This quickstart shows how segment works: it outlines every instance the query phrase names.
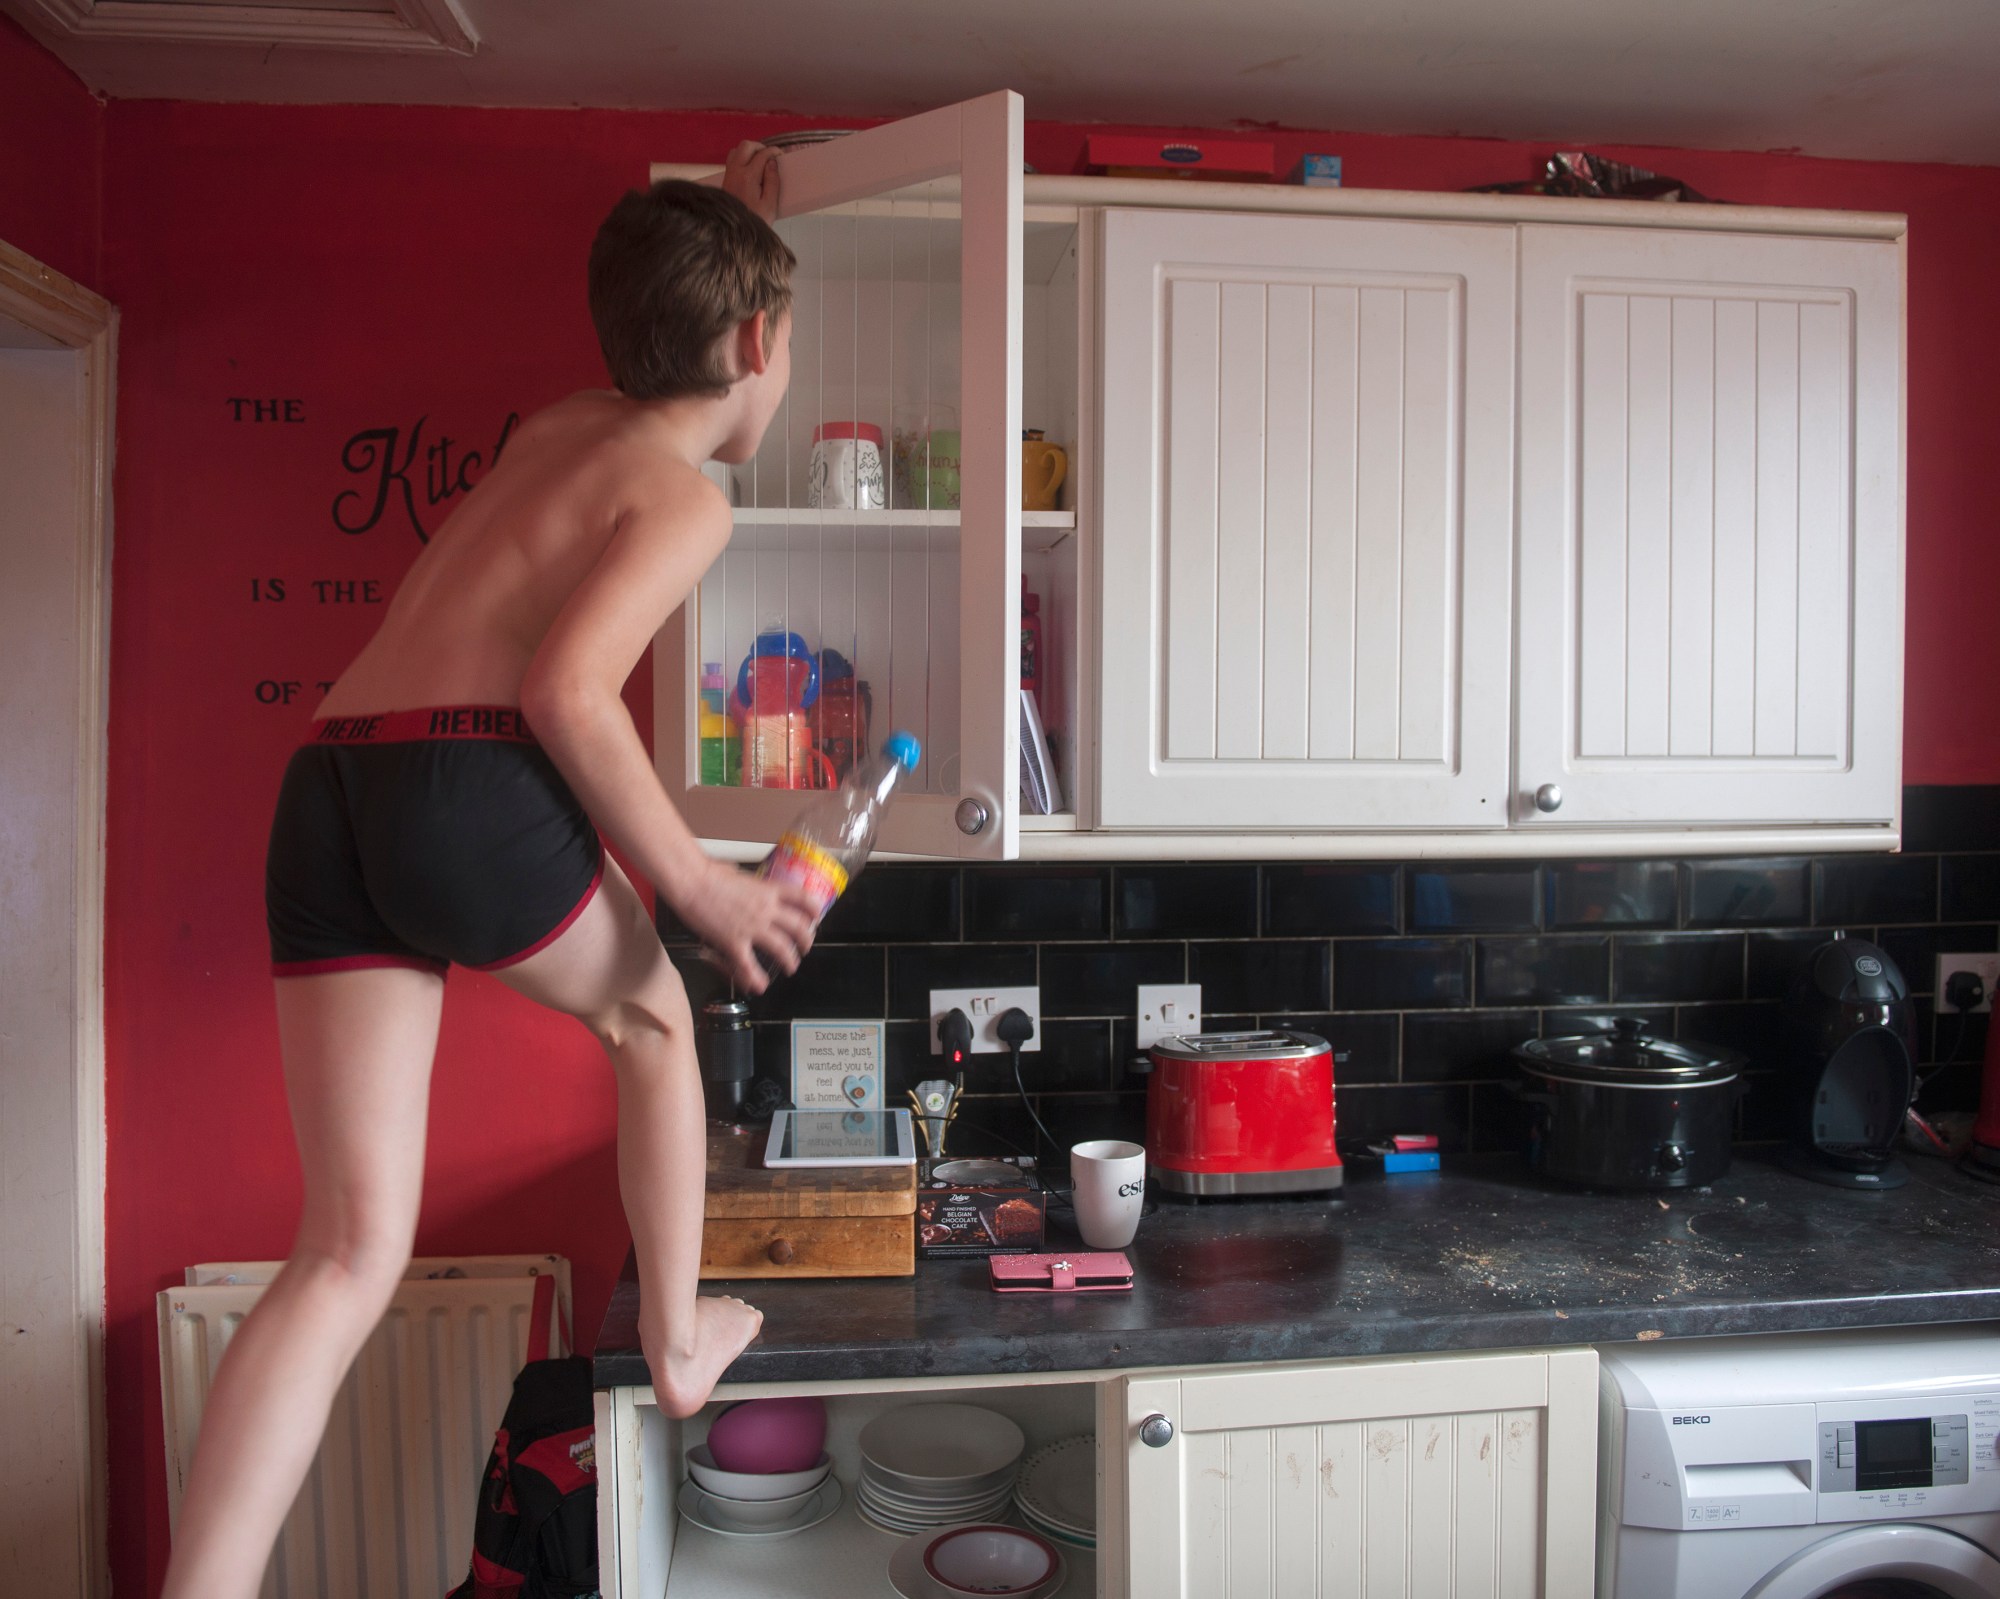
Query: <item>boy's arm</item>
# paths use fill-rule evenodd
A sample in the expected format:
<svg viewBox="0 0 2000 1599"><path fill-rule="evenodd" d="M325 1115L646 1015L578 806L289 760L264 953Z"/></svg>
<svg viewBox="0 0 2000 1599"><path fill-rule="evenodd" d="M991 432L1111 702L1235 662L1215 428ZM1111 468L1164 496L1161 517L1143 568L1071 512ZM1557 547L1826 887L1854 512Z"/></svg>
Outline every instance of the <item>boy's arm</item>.
<svg viewBox="0 0 2000 1599"><path fill-rule="evenodd" d="M730 536L730 513L713 486L690 473L653 498L646 511L627 513L596 566L558 614L521 683L522 708L540 741L597 826L635 864L678 914L724 960L735 983L755 993L767 985L752 950L763 950L780 970L790 972L813 940L813 902L802 890L759 878L707 857L659 782L623 700L622 687L665 616L687 596Z"/></svg>

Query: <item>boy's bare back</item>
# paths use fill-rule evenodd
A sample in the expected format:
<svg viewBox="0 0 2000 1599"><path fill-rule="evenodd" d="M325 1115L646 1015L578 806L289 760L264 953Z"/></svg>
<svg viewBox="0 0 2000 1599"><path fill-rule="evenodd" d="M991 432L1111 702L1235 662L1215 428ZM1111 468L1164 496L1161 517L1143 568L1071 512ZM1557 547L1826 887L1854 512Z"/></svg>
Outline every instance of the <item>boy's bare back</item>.
<svg viewBox="0 0 2000 1599"><path fill-rule="evenodd" d="M331 718L441 704L520 705L524 676L565 605L603 561L619 530L642 516L658 537L671 540L677 527L705 546L730 514L722 494L676 448L672 432L650 411L609 390L573 395L536 414L511 437L501 458L428 543L400 585L376 634L334 685L316 715ZM655 626L685 597L673 593Z"/></svg>

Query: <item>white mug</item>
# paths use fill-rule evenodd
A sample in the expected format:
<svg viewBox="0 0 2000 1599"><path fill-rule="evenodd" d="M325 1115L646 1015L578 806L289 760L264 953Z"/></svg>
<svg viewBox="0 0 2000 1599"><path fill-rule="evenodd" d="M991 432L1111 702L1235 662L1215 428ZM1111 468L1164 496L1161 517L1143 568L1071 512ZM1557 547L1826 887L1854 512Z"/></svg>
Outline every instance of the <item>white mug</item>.
<svg viewBox="0 0 2000 1599"><path fill-rule="evenodd" d="M1141 1145L1117 1140L1099 1140L1074 1145L1070 1152L1072 1199L1077 1225L1084 1242L1093 1249L1121 1249L1133 1241L1143 1205L1146 1175L1145 1151Z"/></svg>
<svg viewBox="0 0 2000 1599"><path fill-rule="evenodd" d="M886 493L882 462L880 429L867 423L829 422L815 428L809 463L807 497L810 507L879 510L886 508Z"/></svg>

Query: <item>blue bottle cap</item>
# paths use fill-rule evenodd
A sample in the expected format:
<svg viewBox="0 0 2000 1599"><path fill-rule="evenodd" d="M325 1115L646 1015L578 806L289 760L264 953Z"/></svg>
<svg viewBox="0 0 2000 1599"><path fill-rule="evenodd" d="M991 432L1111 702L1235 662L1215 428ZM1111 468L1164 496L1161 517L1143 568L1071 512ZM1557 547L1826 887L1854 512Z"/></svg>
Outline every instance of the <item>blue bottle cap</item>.
<svg viewBox="0 0 2000 1599"><path fill-rule="evenodd" d="M884 742L882 751L896 761L907 771L915 771L921 756L920 742L911 733L899 731L891 734Z"/></svg>

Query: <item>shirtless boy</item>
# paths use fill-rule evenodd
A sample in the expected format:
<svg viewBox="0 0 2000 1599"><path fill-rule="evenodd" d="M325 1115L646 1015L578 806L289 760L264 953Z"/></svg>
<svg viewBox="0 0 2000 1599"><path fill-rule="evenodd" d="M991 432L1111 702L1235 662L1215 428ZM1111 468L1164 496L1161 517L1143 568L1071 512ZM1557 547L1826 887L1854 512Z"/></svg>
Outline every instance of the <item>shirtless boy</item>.
<svg viewBox="0 0 2000 1599"><path fill-rule="evenodd" d="M420 1198L427 1095L448 962L486 969L526 997L580 1019L603 1043L616 1074L618 1175L642 1281L641 1341L663 1409L689 1416L760 1327L760 1313L736 1298L696 1298L706 1143L688 1000L637 893L598 841L610 839L751 993L765 987L764 963L790 973L813 941L813 904L804 894L706 858L658 782L619 691L660 624L687 596L730 536L731 512L701 464L750 458L787 387L791 254L768 225L778 198L774 153L746 143L730 155L723 192L668 183L624 198L606 221L590 254L590 305L617 391L578 394L536 415L418 557L374 636L320 705L314 736L288 767L271 841L267 886L281 1047L306 1193L289 1262L232 1341L207 1404L164 1592L167 1599L249 1599L319 1442L335 1391L387 1304L411 1253Z"/></svg>

